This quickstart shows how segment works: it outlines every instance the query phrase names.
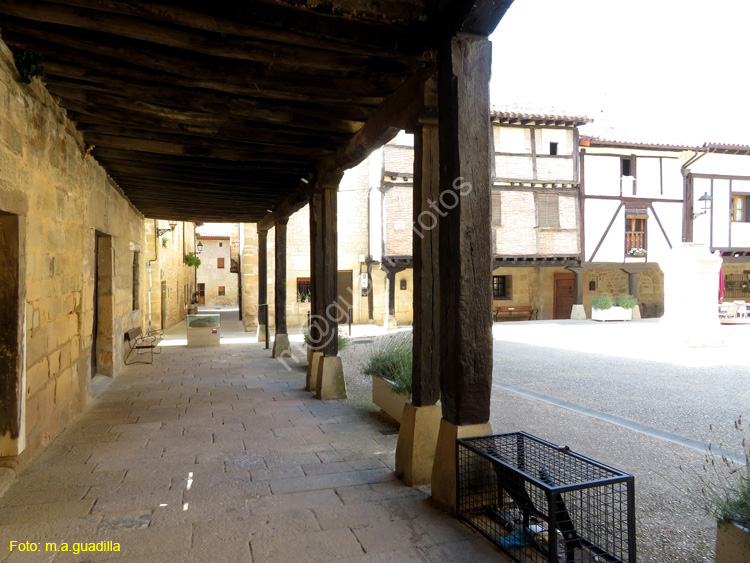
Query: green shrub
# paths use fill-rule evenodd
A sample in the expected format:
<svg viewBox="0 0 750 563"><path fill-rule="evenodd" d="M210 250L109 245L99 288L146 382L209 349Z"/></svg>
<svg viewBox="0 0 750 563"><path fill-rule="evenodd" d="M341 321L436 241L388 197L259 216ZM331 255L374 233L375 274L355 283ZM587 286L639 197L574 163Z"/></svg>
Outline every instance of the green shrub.
<svg viewBox="0 0 750 563"><path fill-rule="evenodd" d="M364 374L388 380L394 384L393 391L410 399L412 392L412 368L413 338L411 332L403 332L377 338L371 347L369 355L362 370Z"/></svg>
<svg viewBox="0 0 750 563"><path fill-rule="evenodd" d="M185 264L190 267L195 266L197 267L201 265L201 260L197 256L190 254L186 254L184 257Z"/></svg>
<svg viewBox="0 0 750 563"><path fill-rule="evenodd" d="M694 471L700 482L700 491L688 491L692 494L698 493L701 498L704 510L718 521L733 521L745 527L750 527L750 443L745 434L741 415L734 423L743 459L733 461L727 454L727 450L722 443L716 449L709 443L708 450L701 471Z"/></svg>
<svg viewBox="0 0 750 563"><path fill-rule="evenodd" d="M623 294L618 296L614 300L614 305L626 309L633 309L639 304L636 298L628 294Z"/></svg>
<svg viewBox="0 0 750 563"><path fill-rule="evenodd" d="M347 348L349 345L351 341L350 339L339 332L338 335L338 350L341 351Z"/></svg>
<svg viewBox="0 0 750 563"><path fill-rule="evenodd" d="M599 295L601 296L596 296L591 299L591 304L592 308L597 309L603 310L611 308L613 306L614 302L613 298L609 295Z"/></svg>

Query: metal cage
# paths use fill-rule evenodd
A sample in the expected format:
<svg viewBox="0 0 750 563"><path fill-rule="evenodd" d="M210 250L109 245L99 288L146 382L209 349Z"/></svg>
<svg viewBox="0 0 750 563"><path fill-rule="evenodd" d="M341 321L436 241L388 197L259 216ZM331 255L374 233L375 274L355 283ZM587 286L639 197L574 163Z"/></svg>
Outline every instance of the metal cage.
<svg viewBox="0 0 750 563"><path fill-rule="evenodd" d="M505 434L457 440L457 502L458 516L484 535L516 561L522 563L551 563L636 562L635 531L634 477L523 432Z"/></svg>

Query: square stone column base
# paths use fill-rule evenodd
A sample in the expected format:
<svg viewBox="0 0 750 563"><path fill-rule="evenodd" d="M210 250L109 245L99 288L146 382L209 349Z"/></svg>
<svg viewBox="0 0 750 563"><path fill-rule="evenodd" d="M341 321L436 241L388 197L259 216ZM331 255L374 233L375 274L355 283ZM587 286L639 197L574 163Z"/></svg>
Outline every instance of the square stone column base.
<svg viewBox="0 0 750 563"><path fill-rule="evenodd" d="M323 357L323 353L308 348L308 366L306 374L306 381L305 390L307 391L316 392L317 384L319 360Z"/></svg>
<svg viewBox="0 0 750 563"><path fill-rule="evenodd" d="M442 412L442 408L436 405L417 407L408 401L404 406L398 438L395 460L395 473L407 486L421 485L430 483Z"/></svg>
<svg viewBox="0 0 750 563"><path fill-rule="evenodd" d="M272 358L287 357L291 357L291 349L288 334L276 334L274 340L272 354ZM285 356L281 355L285 354Z"/></svg>
<svg viewBox="0 0 750 563"><path fill-rule="evenodd" d="M257 338L258 342L264 342L266 341L265 334L265 325L261 325L259 324L257 328Z"/></svg>
<svg viewBox="0 0 750 563"><path fill-rule="evenodd" d="M570 318L574 320L584 320L587 318L583 304L574 304L572 307L571 314Z"/></svg>
<svg viewBox="0 0 750 563"><path fill-rule="evenodd" d="M315 389L317 399L325 400L330 399L347 399L346 389L341 358L337 356L333 357L321 356L318 362L317 379Z"/></svg>
<svg viewBox="0 0 750 563"><path fill-rule="evenodd" d="M452 513L456 513L456 480L457 476L456 461L456 439L487 435L492 434L492 428L489 422L481 424L457 426L441 418L439 432L431 478L431 490L432 498L438 505Z"/></svg>

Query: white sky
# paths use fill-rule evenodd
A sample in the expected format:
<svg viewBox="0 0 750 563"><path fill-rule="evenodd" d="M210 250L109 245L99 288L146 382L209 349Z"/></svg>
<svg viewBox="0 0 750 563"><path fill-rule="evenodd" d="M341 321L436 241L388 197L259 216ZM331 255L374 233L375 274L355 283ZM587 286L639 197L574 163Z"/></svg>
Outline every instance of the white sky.
<svg viewBox="0 0 750 563"><path fill-rule="evenodd" d="M518 104L524 107L586 115L595 118L596 127L610 126L641 138L698 144L708 141L750 144L750 2L744 0L635 0L616 2L610 0L515 0L492 36L493 58L491 89L492 103L498 105Z"/></svg>

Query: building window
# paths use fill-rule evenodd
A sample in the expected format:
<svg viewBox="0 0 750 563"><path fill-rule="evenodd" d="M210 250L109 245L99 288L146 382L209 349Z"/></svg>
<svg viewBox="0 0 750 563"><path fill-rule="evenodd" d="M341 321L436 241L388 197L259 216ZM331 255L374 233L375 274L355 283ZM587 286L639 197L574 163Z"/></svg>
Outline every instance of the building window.
<svg viewBox="0 0 750 563"><path fill-rule="evenodd" d="M297 302L310 302L311 296L311 278L297 278Z"/></svg>
<svg viewBox="0 0 750 563"><path fill-rule="evenodd" d="M139 281L140 275L139 252L133 252L132 279L132 310L139 310Z"/></svg>
<svg viewBox="0 0 750 563"><path fill-rule="evenodd" d="M491 196L491 225L493 228L502 226L501 217L501 192L493 192Z"/></svg>
<svg viewBox="0 0 750 563"><path fill-rule="evenodd" d="M543 228L560 228L559 213L559 196L556 194L543 194L537 194L537 209L538 227Z"/></svg>
<svg viewBox="0 0 750 563"><path fill-rule="evenodd" d="M748 201L750 201L750 196L742 195L732 195L732 211L731 220L734 222L748 222Z"/></svg>
<svg viewBox="0 0 750 563"><path fill-rule="evenodd" d="M226 295L225 290L225 286L218 286L218 296L224 296Z"/></svg>
<svg viewBox="0 0 750 563"><path fill-rule="evenodd" d="M222 257L218 258L217 259L217 268L222 269L225 267L224 264L224 258Z"/></svg>
<svg viewBox="0 0 750 563"><path fill-rule="evenodd" d="M622 157L621 160L621 176L628 176L635 177L635 163L633 157Z"/></svg>
<svg viewBox="0 0 750 563"><path fill-rule="evenodd" d="M550 142L549 145L549 154L552 155L557 155L558 153L558 143L556 142Z"/></svg>
<svg viewBox="0 0 750 563"><path fill-rule="evenodd" d="M223 243L221 242L219 242L218 245L220 248L223 247Z"/></svg>
<svg viewBox="0 0 750 563"><path fill-rule="evenodd" d="M625 253L631 255L640 255L645 253L647 244L646 235L646 229L648 214L647 209L631 209L626 211L625 246Z"/></svg>
<svg viewBox="0 0 750 563"><path fill-rule="evenodd" d="M506 298L508 295L508 280L509 276L500 275L498 276L493 276L493 298Z"/></svg>

